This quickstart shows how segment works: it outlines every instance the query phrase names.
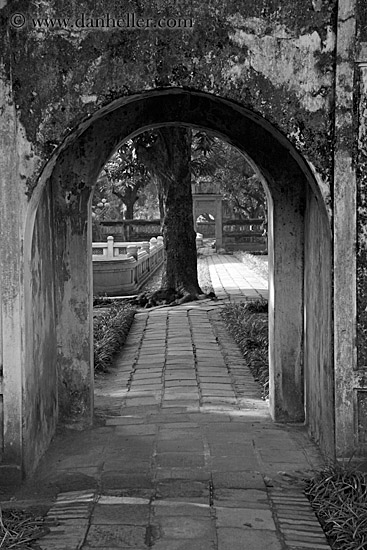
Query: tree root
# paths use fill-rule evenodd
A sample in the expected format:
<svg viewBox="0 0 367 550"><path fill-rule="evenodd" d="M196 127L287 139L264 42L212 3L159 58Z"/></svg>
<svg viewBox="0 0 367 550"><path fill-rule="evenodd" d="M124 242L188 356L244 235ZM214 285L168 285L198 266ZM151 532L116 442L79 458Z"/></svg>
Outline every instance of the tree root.
<svg viewBox="0 0 367 550"><path fill-rule="evenodd" d="M185 292L180 292L173 290L159 289L151 294L147 293L143 293L137 296L132 302L135 305L142 307L149 308L164 305L168 305L172 306L179 305L193 301L202 300L209 298L215 300L217 299L214 293L204 294Z"/></svg>

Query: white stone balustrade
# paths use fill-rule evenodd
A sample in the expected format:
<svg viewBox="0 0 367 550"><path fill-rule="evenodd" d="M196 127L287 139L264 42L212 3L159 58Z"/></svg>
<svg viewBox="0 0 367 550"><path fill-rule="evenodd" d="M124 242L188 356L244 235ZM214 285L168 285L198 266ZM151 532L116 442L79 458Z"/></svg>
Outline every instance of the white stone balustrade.
<svg viewBox="0 0 367 550"><path fill-rule="evenodd" d="M142 242L141 245L141 250L146 252L149 253L150 251L150 243L148 242Z"/></svg>
<svg viewBox="0 0 367 550"><path fill-rule="evenodd" d="M203 247L203 234L197 232L196 235L196 247L199 248Z"/></svg>
<svg viewBox="0 0 367 550"><path fill-rule="evenodd" d="M151 277L159 266L163 263L164 257L164 252L163 237L153 238L148 242L114 242L113 237L109 236L106 243L92 243L92 249L93 271L93 291L94 295L118 296L131 295L136 294L144 283Z"/></svg>

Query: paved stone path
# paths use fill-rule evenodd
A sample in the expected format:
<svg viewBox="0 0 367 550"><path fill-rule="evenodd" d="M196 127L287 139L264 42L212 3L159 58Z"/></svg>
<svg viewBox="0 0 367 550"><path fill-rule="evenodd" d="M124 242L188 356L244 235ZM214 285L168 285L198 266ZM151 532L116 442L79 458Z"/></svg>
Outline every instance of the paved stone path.
<svg viewBox="0 0 367 550"><path fill-rule="evenodd" d="M94 428L83 432L66 432L56 438L32 482L41 497L48 488L49 494L57 496L46 517L51 532L39 542L43 550L112 549L139 550L245 550L328 549L328 544L307 500L303 494L300 479L312 469L323 464L318 451L308 439L302 426L274 424L269 417L267 404L261 400L260 393L238 349L227 333L220 316L222 301L266 293L266 284L232 257L214 255L208 258L213 285L219 299L142 311L137 314L126 344L111 374L96 381L96 414L99 421ZM240 282L242 271L245 283Z"/></svg>
<svg viewBox="0 0 367 550"><path fill-rule="evenodd" d="M216 296L220 299L229 300L233 302L243 301L245 299L264 298L268 299L268 282L262 277L232 256L228 255L220 255L214 254L207 257L211 277Z"/></svg>

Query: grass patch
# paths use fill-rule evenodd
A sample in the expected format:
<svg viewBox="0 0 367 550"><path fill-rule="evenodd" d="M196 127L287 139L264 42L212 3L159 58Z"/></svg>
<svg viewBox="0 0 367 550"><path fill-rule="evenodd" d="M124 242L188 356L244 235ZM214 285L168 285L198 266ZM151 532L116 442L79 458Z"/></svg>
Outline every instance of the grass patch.
<svg viewBox="0 0 367 550"><path fill-rule="evenodd" d="M18 548L24 550L35 550L40 548L36 541L48 533L49 529L44 524L44 518L35 515L27 511L14 509L12 510L0 510L0 549L13 549Z"/></svg>
<svg viewBox="0 0 367 550"><path fill-rule="evenodd" d="M238 304L226 304L222 311L222 316L225 322L227 329L241 349L242 354L256 381L258 381L262 388L262 395L265 400L269 395L269 375L268 352L268 305L265 299L260 299Z"/></svg>
<svg viewBox="0 0 367 550"><path fill-rule="evenodd" d="M268 281L268 266L267 251L264 251L264 254L256 254L242 251L234 252L234 256L240 261L245 264L251 269L253 270L259 275Z"/></svg>
<svg viewBox="0 0 367 550"><path fill-rule="evenodd" d="M94 366L95 372L106 372L111 365L115 355L121 348L125 342L131 326L135 313L136 309L129 304L113 304L110 308L105 309L94 317L93 329L94 333Z"/></svg>
<svg viewBox="0 0 367 550"><path fill-rule="evenodd" d="M307 486L305 492L315 511L331 546L335 550L367 550L367 474L339 464L334 464L328 466L316 473L314 477L307 481Z"/></svg>

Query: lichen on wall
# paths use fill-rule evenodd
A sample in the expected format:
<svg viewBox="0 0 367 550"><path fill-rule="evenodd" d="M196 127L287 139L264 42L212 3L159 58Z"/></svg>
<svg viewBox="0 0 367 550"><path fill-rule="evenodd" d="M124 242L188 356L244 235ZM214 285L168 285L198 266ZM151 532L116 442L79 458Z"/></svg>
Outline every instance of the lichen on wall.
<svg viewBox="0 0 367 550"><path fill-rule="evenodd" d="M283 24L277 24L269 33L269 24L264 18L245 18L238 14L230 18L235 31L230 35L233 42L243 48L247 48L247 57L243 64L239 63L234 63L227 73L229 78L242 80L248 78L247 74L251 69L267 78L275 86L286 90L295 94L302 108L312 113L329 107L330 98L328 97L330 89L333 83L333 75L332 66L329 66L327 71L320 71L318 60L328 54L331 60L335 45L335 33L330 24L326 30L326 36L324 40L316 29L298 36Z"/></svg>
<svg viewBox="0 0 367 550"><path fill-rule="evenodd" d="M361 70L361 96L359 108L359 125L358 148L357 181L358 179L357 194L357 327L358 349L358 368L367 367L367 262L367 72L365 68Z"/></svg>
<svg viewBox="0 0 367 550"><path fill-rule="evenodd" d="M266 118L287 134L292 143L314 164L327 181L331 179L331 160L327 161L332 148L332 136L333 130L331 119L324 118L325 113L330 111L333 98L334 72L333 62L335 51L335 31L332 17L325 27L304 28L298 33L281 21L276 21L272 24L265 18L245 17L238 13L230 17L233 28L230 35L232 42L247 52L243 62L236 59L224 70L224 79L234 86L246 86L248 97L255 97L256 106L260 103L260 108ZM251 88L246 82L254 83ZM325 200L329 200L326 193Z"/></svg>
<svg viewBox="0 0 367 550"><path fill-rule="evenodd" d="M358 145L356 162L357 178L357 318L358 364L359 369L367 367L367 71L366 67L367 59L367 7L364 1L357 2L358 16L357 20L358 24L359 50L359 58L361 65L358 69L356 83L358 87L359 96L358 115ZM365 382L362 382L359 387L365 387Z"/></svg>
<svg viewBox="0 0 367 550"><path fill-rule="evenodd" d="M134 1L92 3L88 0L77 4L71 0L60 2L50 0L36 5L21 0L2 9L3 24L6 28L3 41L4 51L8 50L11 60L7 66L12 83L20 118L37 153L46 160L69 131L100 107L119 97L163 86L180 86L206 91L235 100L264 116L285 134L313 164L326 180L330 175L330 160L327 152L331 144L330 114L332 97L335 20L335 1L325 0L317 5L311 2L283 0L272 2L265 0L241 2L234 0L223 2L216 0L208 5L199 1L174 3L162 0L140 2ZM47 17L71 18L83 13L96 17L101 15L134 13L168 17L190 16L194 23L191 29L137 29L133 30L119 29L35 29L30 21ZM27 17L27 28L16 30L9 27L9 19L15 9ZM29 175L31 188L35 184Z"/></svg>

